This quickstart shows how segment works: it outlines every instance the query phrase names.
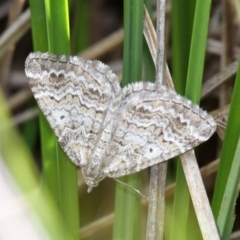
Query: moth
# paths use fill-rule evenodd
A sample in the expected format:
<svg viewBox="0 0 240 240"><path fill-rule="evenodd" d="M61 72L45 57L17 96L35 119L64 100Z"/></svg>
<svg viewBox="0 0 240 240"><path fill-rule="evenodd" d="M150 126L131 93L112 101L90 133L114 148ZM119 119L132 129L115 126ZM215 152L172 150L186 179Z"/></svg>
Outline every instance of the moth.
<svg viewBox="0 0 240 240"><path fill-rule="evenodd" d="M108 66L99 61L93 61L85 60L79 57L36 52L30 54L26 60L25 69L33 94L40 108L47 119L61 146L70 159L81 168L89 193L104 177L116 178L137 172L181 154L195 147L210 138L216 129L216 121L211 116L189 100L179 95L172 90L164 86L157 87L155 83L145 82L136 82L122 88L117 77Z"/></svg>

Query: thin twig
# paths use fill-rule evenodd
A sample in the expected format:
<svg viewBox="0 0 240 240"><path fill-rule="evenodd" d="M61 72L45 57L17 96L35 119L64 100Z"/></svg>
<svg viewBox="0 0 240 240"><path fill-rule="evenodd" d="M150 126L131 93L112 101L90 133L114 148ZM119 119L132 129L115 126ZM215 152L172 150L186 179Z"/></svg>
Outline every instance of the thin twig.
<svg viewBox="0 0 240 240"><path fill-rule="evenodd" d="M81 52L80 52L79 56L80 56L86 59L97 59L114 48L121 45L123 42L124 33L123 28L121 28L108 36L85 50Z"/></svg>
<svg viewBox="0 0 240 240"><path fill-rule="evenodd" d="M165 68L165 0L158 0L157 3L157 51L156 70L156 82L157 86L164 84Z"/></svg>
<svg viewBox="0 0 240 240"><path fill-rule="evenodd" d="M157 0L157 26L156 24L157 31L157 50L156 73L156 82L157 88L166 83L165 78L166 61L165 56L165 0ZM167 162L163 162L153 167L156 168L156 175L158 176L157 183L157 202L156 200L157 206L156 214L155 235L155 239L163 239L164 222L165 202L165 190L167 170Z"/></svg>
<svg viewBox="0 0 240 240"><path fill-rule="evenodd" d="M94 234L98 233L104 229L113 225L114 215L114 213L110 213L110 214L104 216L99 219L98 219L85 226L80 229L80 233L81 239L88 239L94 235Z"/></svg>
<svg viewBox="0 0 240 240"><path fill-rule="evenodd" d="M222 70L208 80L204 83L202 88L201 99L205 98L207 96L214 90L222 84L224 83L237 72L238 66L238 61L234 61Z"/></svg>
<svg viewBox="0 0 240 240"><path fill-rule="evenodd" d="M214 54L220 56L222 51L223 45L224 45L223 42L215 39L208 39L207 42L207 49L206 49L208 53ZM238 59L240 55L240 48L238 47L233 47L233 55L234 59Z"/></svg>
<svg viewBox="0 0 240 240"><path fill-rule="evenodd" d="M34 107L32 108L27 110L22 112L22 113L19 114L14 117L14 123L15 125L19 125L24 123L32 119L38 115L39 113L39 109L38 107Z"/></svg>
<svg viewBox="0 0 240 240"><path fill-rule="evenodd" d="M6 54L6 52L10 46L16 43L30 28L30 20L29 22L30 16L30 11L28 8L26 11L21 14L7 30L3 32L3 33L0 38L0 57L2 57L5 52Z"/></svg>
<svg viewBox="0 0 240 240"><path fill-rule="evenodd" d="M219 236L212 212L206 192L202 179L196 159L194 151L190 150L180 156L184 172L188 186L191 197L194 207L202 235L204 240L220 240Z"/></svg>
<svg viewBox="0 0 240 240"><path fill-rule="evenodd" d="M165 188L167 167L167 163L165 162L151 167L150 177L149 196L149 202L148 215L146 240L157 239L163 239L164 214L165 208ZM152 54L156 54L156 58L154 55L154 59L156 70L156 85L158 89L164 83L165 71L166 62L165 64L165 0L157 0L157 43L154 37L151 42L152 50L151 49ZM151 26L149 35L154 31L153 27ZM147 12L145 8L145 15L147 15ZM157 50L155 49L157 45ZM149 20L149 16L147 16Z"/></svg>
<svg viewBox="0 0 240 240"><path fill-rule="evenodd" d="M4 56L1 58L0 63L1 84L1 85L4 90L5 94L5 95L9 93L9 84L8 77L9 79L10 69L11 65L14 51L15 50L15 46L11 46L6 52ZM10 27L13 22L18 18L21 13L23 7L25 2L25 0L20 1L18 0L13 0L15 1L11 1L10 10L9 8L8 18L7 27Z"/></svg>
<svg viewBox="0 0 240 240"><path fill-rule="evenodd" d="M27 88L24 88L19 91L12 96L8 100L8 105L11 110L14 110L27 102L32 96L32 92L29 87L25 87Z"/></svg>
<svg viewBox="0 0 240 240"><path fill-rule="evenodd" d="M162 164L158 164L151 167L150 172L149 198L147 226L146 240L158 239L162 239L164 218L164 210L165 194L164 196L165 190L165 185L166 169L167 164L163 163ZM160 180L160 177L162 173L162 170L164 176L162 181L162 177ZM159 209L159 205L161 205L161 209Z"/></svg>

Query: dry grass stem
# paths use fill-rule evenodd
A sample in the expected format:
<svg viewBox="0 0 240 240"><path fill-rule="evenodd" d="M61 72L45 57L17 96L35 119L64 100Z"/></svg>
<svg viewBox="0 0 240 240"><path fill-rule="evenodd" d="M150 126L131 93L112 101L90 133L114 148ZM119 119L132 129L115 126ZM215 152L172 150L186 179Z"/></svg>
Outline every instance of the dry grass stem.
<svg viewBox="0 0 240 240"><path fill-rule="evenodd" d="M213 53L211 54L219 55L219 57L222 53L223 44L222 41L217 40L213 39L208 39L207 42L207 49L206 49L208 53ZM240 48L238 47L234 47L233 50L233 55L234 59L238 59L240 55Z"/></svg>
<svg viewBox="0 0 240 240"><path fill-rule="evenodd" d="M220 239L216 225L209 202L204 185L202 179L196 159L193 149L180 156L180 157L186 179L189 189L193 204L199 224L202 234L203 239L208 240L215 240Z"/></svg>
<svg viewBox="0 0 240 240"><path fill-rule="evenodd" d="M222 70L215 75L209 79L204 83L202 88L201 99L203 99L206 97L213 91L228 80L231 77L235 74L236 74L238 66L238 61L234 61Z"/></svg>
<svg viewBox="0 0 240 240"><path fill-rule="evenodd" d="M121 28L105 38L80 53L79 56L80 56L86 59L96 59L102 56L116 47L121 45L123 42L123 37L124 35L123 28Z"/></svg>
<svg viewBox="0 0 240 240"><path fill-rule="evenodd" d="M164 162L151 167L150 174L149 200L146 240L156 239L163 239L164 220L165 202L165 189L167 169L167 164L168 163ZM154 64L155 62L156 74L156 84L158 88L163 84L165 84L165 69L166 65L165 56L165 0L158 0L157 3L157 42L155 37L147 41L151 43L151 49L152 54L156 54ZM151 24L149 30L149 35L154 35L154 29ZM148 19L146 20L151 22L146 9L145 10L145 15Z"/></svg>
<svg viewBox="0 0 240 240"><path fill-rule="evenodd" d="M9 28L6 29L3 33L0 38L0 58L6 53L10 46L16 43L30 28L30 10L28 9L20 15Z"/></svg>
<svg viewBox="0 0 240 240"><path fill-rule="evenodd" d="M30 87L26 87L28 88L25 88L19 91L8 99L8 105L11 110L13 110L19 107L24 104L31 98L32 98L32 93L30 89Z"/></svg>
<svg viewBox="0 0 240 240"><path fill-rule="evenodd" d="M38 115L39 113L39 108L37 107L36 107L26 110L23 112L15 116L13 120L15 125L19 125L24 123L32 119Z"/></svg>
<svg viewBox="0 0 240 240"><path fill-rule="evenodd" d="M2 77L1 78L1 83L2 87L5 91L5 95L9 90L8 85L9 87L9 82L8 82L13 55L15 48L16 47L10 46L5 55L1 58L0 63L0 72ZM18 18L21 13L22 9L24 5L25 1L14 0L13 2L12 0L10 7L8 17L7 27L10 27L13 22Z"/></svg>
<svg viewBox="0 0 240 240"><path fill-rule="evenodd" d="M99 219L80 229L80 233L81 239L84 239L89 238L95 234L101 231L102 231L102 229L109 227L113 225L114 215L114 213L111 213Z"/></svg>

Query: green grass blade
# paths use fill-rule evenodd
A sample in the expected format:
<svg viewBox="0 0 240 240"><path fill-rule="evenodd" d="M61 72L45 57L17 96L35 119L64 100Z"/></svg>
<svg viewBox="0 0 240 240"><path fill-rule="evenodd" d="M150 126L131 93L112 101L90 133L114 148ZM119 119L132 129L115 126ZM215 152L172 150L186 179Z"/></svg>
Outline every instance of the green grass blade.
<svg viewBox="0 0 240 240"><path fill-rule="evenodd" d="M64 223L66 224L72 236L72 239L79 239L79 215L78 202L77 179L77 169L75 165L70 161L61 148L58 143L56 149L53 148L52 150L57 152L56 158L52 160L51 164L55 169L52 171L56 174L54 184L57 180L57 183L52 190L58 202L58 205L62 215ZM57 1L51 0L46 0L45 3L47 22L48 37L49 47L50 52L57 54L70 54L70 39L69 26L68 5L68 1L64 0ZM53 177L51 172L45 171L45 177L48 173L48 178L51 182L50 176Z"/></svg>
<svg viewBox="0 0 240 240"><path fill-rule="evenodd" d="M88 46L89 40L88 21L89 23L89 1L87 0L83 0L79 1L75 1L72 7L73 13L72 26L71 32L72 52L74 53L78 53L83 50Z"/></svg>
<svg viewBox="0 0 240 240"><path fill-rule="evenodd" d="M195 1L189 0L180 1L176 0L172 0L172 12L171 16L172 24L172 52L173 50L172 58L173 78L176 91L180 94L184 95L185 91L185 86L186 82L188 65L189 61L189 54L191 39L193 20L195 8Z"/></svg>
<svg viewBox="0 0 240 240"><path fill-rule="evenodd" d="M226 189L224 193L217 223L221 236L222 239L230 239L230 237L232 230L235 218L235 214L234 212L236 201L238 194L238 186L240 179L240 163L239 159L240 153L240 137L238 140L237 146L233 160L228 181L227 179Z"/></svg>
<svg viewBox="0 0 240 240"><path fill-rule="evenodd" d="M172 0L172 15L171 13L172 21L172 49L173 51L172 58L173 78L175 87L177 92L183 95L185 92L185 88L187 75L187 71L189 62L189 55L191 39L192 31L193 20L195 8L195 1L187 0L183 2L179 2L178 0ZM173 209L172 214L172 220L170 234L170 239L175 239L177 235L179 239L186 239L186 236L188 227L188 218L190 198L188 188L186 182L181 164L179 158L177 158L177 164L176 187L174 197ZM181 210L184 206L184 211Z"/></svg>
<svg viewBox="0 0 240 240"><path fill-rule="evenodd" d="M40 120L41 136L42 150L43 166L44 184L50 191L58 205L61 214L61 218L68 231L71 235L71 239L79 239L79 214L78 203L77 180L77 175L76 166L67 158L65 154L56 142L56 139L45 118L41 115ZM47 46L48 44L50 52L57 54L70 53L70 44L68 13L68 2L63 0L59 1L45 1L45 7L43 1L41 1L41 6L35 5L37 1L31 1L32 20L32 24L34 44L35 51L46 51ZM38 39L44 39L46 41L39 42ZM61 232L65 237L65 231ZM42 26L39 30L38 26Z"/></svg>
<svg viewBox="0 0 240 240"><path fill-rule="evenodd" d="M46 21L45 6L43 1L30 0L31 18L32 34L34 50L36 51L40 51L44 52L48 51L48 45L47 34ZM60 218L57 212L54 213L56 214L55 218L52 218L52 214L57 210L48 195L48 192L45 188L45 193L40 195L38 199L34 205L35 209L47 228L48 228L50 233L54 230L59 234L54 236L53 235L53 239L57 238L62 239L64 238L61 232L64 228L63 225L56 225L59 224L63 224L58 222ZM39 118L40 122L41 140L43 143L41 146L42 151L43 167L45 162L44 160L49 158L49 162L50 161L55 158L55 153L53 153L52 148L49 148L47 143L50 143L50 147L52 141L55 147L55 139L53 135L49 125L46 120L43 114L40 111ZM29 181L28 174L24 173L25 176L20 179L26 179L30 182L34 181ZM56 222L56 218L58 219ZM66 232L64 236L66 236Z"/></svg>
<svg viewBox="0 0 240 240"><path fill-rule="evenodd" d="M219 228L220 236L225 236L226 232L225 231L229 232L229 222L231 222L229 217L230 211L225 212L227 213L221 212L227 209L231 209L233 212L234 206L234 202L231 200L235 198L235 191L237 191L237 187L235 183L239 177L239 171L235 172L234 166L236 165L235 161L239 160L239 155L237 156L236 154L238 150L238 144L240 133L240 124L239 126L240 118L240 113L239 109L240 103L240 67L238 67L238 70L235 83L231 104L225 136L223 144L218 172L213 196L212 207L215 219L216 219L218 228ZM228 196L229 200L230 201L226 202L226 196ZM227 194L231 191L231 195L227 195Z"/></svg>
<svg viewBox="0 0 240 240"><path fill-rule="evenodd" d="M123 86L127 85L128 83L133 81L137 81L141 79L142 63L142 52L143 30L143 1L133 0L125 0L124 3L124 45L123 68L123 78L122 82ZM113 239L120 239L129 240L140 239L141 230L140 223L140 202L141 198L134 192L130 189L128 189L124 186L117 184L116 194L114 228ZM135 188L139 189L139 178L138 174L135 174L122 178L122 182L123 181Z"/></svg>
<svg viewBox="0 0 240 240"><path fill-rule="evenodd" d="M207 37L209 17L210 13L210 6L211 2L208 0L197 0L195 8L194 21L192 31L191 45L190 47L188 68L185 95L195 103L199 103L200 97L204 64L205 53ZM171 239L173 239L177 236L182 236L182 239L191 239L190 235L192 234L191 229L187 228L189 219L186 214L183 215L180 221L183 225L184 229L180 229L178 225L177 220L182 214L190 211L190 213L195 210L189 204L190 198L182 168L181 164L178 160L178 168L177 172L175 196L174 200L173 221L171 232L173 232ZM177 66L177 70L176 74L180 74L180 77L184 78L184 71L180 70L181 65L178 62ZM181 58L181 50L178 50L178 57ZM186 232L185 237L181 232ZM185 60L186 60L187 56L184 56ZM182 67L187 64L185 62ZM195 229L199 228L197 225ZM190 29L191 25L190 23L189 27ZM182 88L179 86L180 90ZM184 195L181 194L184 192ZM198 237L201 239L201 236Z"/></svg>
<svg viewBox="0 0 240 240"><path fill-rule="evenodd" d="M48 51L47 31L46 24L46 19L45 6L43 1L41 1L29 0L30 7L31 13L31 23L32 29L31 27L32 33L33 43L34 49L35 51L39 51L44 52Z"/></svg>
<svg viewBox="0 0 240 240"><path fill-rule="evenodd" d="M43 1L37 1L31 0L30 2L31 16L32 34L34 49L34 51L40 51L44 52L48 51L47 26L46 28L46 17L45 6ZM43 171L43 176L45 175L46 169L51 169L52 165L47 163L51 163L52 159L56 159L56 154L53 150L56 141L51 129L46 119L40 110L39 119L40 124L41 146L42 157ZM48 182L48 186L50 181L45 180L44 183ZM48 175L47 174L45 178L46 180ZM51 171L55 170L54 167ZM53 184L52 188L54 188ZM47 188L51 189L51 187Z"/></svg>
<svg viewBox="0 0 240 240"><path fill-rule="evenodd" d="M134 1L128 0L124 2L124 42L123 65L123 74L122 85L124 86L131 82L139 81L141 79L142 61L143 24L143 1L132 0Z"/></svg>
<svg viewBox="0 0 240 240"><path fill-rule="evenodd" d="M48 34L48 47L51 52L55 54L69 54L70 52L70 38L69 25L68 6L68 2L65 0L53 1L55 0L45 0L47 30Z"/></svg>
<svg viewBox="0 0 240 240"><path fill-rule="evenodd" d="M188 208L190 199L188 190L185 178L181 164L179 158L177 158L178 162L179 162L177 170L176 185L174 197L173 210L172 214L171 233L170 239L172 240L176 239L177 235L179 240L183 240L186 239L186 234L188 227ZM184 212L183 210L184 207Z"/></svg>
<svg viewBox="0 0 240 240"><path fill-rule="evenodd" d="M189 60L186 86L185 95L195 103L199 104L202 85L203 72L206 48L208 28L210 14L211 0L197 0L196 3L195 13L194 20L192 35L191 46Z"/></svg>
<svg viewBox="0 0 240 240"><path fill-rule="evenodd" d="M155 78L156 72L154 64L150 51L146 42L145 38L144 37L143 44L143 63L144 71L145 75L143 76L144 78L143 80L154 82L155 82ZM151 2L148 0L144 0L144 3L147 9L150 16L151 18L153 14L153 8L152 10Z"/></svg>

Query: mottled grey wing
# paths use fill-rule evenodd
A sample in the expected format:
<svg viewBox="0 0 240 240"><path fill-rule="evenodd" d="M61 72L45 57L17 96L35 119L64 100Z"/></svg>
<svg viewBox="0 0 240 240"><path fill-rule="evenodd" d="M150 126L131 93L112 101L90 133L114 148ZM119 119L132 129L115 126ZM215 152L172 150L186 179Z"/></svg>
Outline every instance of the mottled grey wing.
<svg viewBox="0 0 240 240"><path fill-rule="evenodd" d="M71 160L77 165L86 166L88 157L96 145L99 134L104 127L104 121L109 122L107 118L111 118L111 114L118 109L122 95L122 90L115 74L113 74L109 67L98 61L85 61L84 59L76 57L58 56L52 55L48 53L31 53L26 60L25 69L33 93L40 107L57 137L60 144Z"/></svg>
<svg viewBox="0 0 240 240"><path fill-rule="evenodd" d="M157 92L155 89L155 85L150 83L135 83L124 89L125 98L123 100L116 119L115 128L113 132L112 140L106 158L103 163L102 170L105 175L109 177L114 178L134 173L153 165L164 161L181 154L207 140L216 130L216 124L213 118L204 111L185 98L177 94L173 91L165 87L161 87Z"/></svg>

